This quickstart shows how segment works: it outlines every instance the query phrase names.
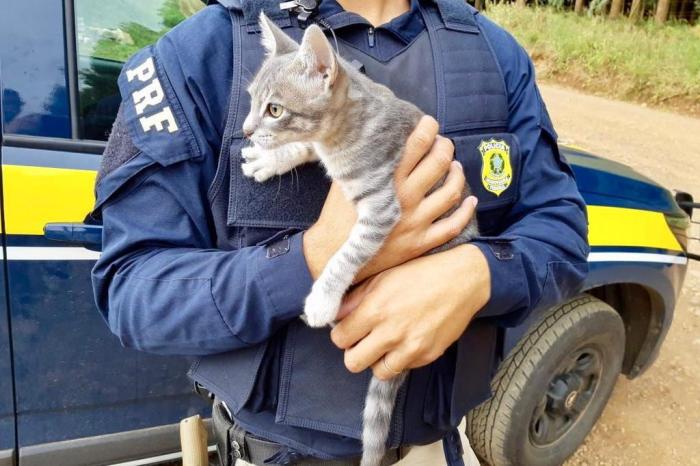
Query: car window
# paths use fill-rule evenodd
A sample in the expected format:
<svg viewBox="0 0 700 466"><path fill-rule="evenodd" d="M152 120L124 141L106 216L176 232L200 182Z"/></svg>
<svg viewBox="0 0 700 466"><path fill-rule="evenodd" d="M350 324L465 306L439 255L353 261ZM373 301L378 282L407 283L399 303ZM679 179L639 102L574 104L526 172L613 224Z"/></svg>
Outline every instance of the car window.
<svg viewBox="0 0 700 466"><path fill-rule="evenodd" d="M0 87L2 94L4 131L9 134L63 138L70 138L71 132L66 75L62 2L48 2L44 0L22 0L18 1L0 1Z"/></svg>
<svg viewBox="0 0 700 466"><path fill-rule="evenodd" d="M78 58L79 114L79 134L82 139L106 140L120 104L120 98L117 85L117 78L126 59L140 49L154 42L184 19L192 15L205 6L201 0L111 0L107 2L99 2L92 0L75 0L76 46Z"/></svg>

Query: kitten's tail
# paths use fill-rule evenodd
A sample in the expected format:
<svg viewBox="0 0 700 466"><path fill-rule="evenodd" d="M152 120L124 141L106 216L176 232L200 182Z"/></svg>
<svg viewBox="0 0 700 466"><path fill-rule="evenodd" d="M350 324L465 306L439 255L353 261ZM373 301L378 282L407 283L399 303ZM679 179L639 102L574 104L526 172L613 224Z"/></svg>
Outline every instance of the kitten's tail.
<svg viewBox="0 0 700 466"><path fill-rule="evenodd" d="M392 379L385 381L372 377L367 393L363 415L363 429L362 433L363 453L360 466L379 466L386 452L386 444L389 433L394 406L398 391L406 378L408 372L404 372Z"/></svg>

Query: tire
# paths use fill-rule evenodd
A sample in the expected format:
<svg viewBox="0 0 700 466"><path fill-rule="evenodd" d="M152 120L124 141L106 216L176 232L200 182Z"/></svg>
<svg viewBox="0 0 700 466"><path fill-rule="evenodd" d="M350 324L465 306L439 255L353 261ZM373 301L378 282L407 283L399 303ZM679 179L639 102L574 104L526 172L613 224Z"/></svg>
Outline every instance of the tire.
<svg viewBox="0 0 700 466"><path fill-rule="evenodd" d="M493 466L517 465L522 466L559 465L575 452L600 416L610 396L621 369L625 345L625 332L623 322L618 313L607 304L589 295L582 295L548 312L531 327L501 365L492 383L493 397L468 413L466 420L467 435L477 455Z"/></svg>

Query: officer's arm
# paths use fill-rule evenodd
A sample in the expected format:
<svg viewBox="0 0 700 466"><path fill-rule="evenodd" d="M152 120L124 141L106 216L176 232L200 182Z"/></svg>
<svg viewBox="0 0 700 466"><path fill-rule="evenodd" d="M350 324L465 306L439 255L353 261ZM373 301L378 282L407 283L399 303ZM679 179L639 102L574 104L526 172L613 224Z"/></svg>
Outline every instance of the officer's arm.
<svg viewBox="0 0 700 466"><path fill-rule="evenodd" d="M299 315L312 282L307 270L301 247L301 234L291 235L286 254L269 257L267 244L231 251L216 250L206 210L206 191L200 183L199 166L193 162L183 162L167 167L152 165L126 183L121 191L102 204L103 224L103 252L93 271L93 284L98 306L112 330L125 346L162 354L207 354L236 349L263 341L281 326ZM139 154L129 164L135 164L148 156ZM110 183L110 174L101 182ZM129 170L128 164L119 170Z"/></svg>
<svg viewBox="0 0 700 466"><path fill-rule="evenodd" d="M535 308L545 308L556 304L578 292L587 271L587 223L584 203L579 193L570 167L560 156L556 143L556 136L535 83L535 72L527 54L512 38L487 21L482 21L483 28L491 37L503 71L509 98L509 130L518 137L522 158L522 168L518 197L502 224L507 225L496 239L482 240L475 242L487 258L491 274L491 298L478 317L500 316L504 324L512 325L522 320Z"/></svg>
<svg viewBox="0 0 700 466"><path fill-rule="evenodd" d="M126 63L118 84L123 98L120 114L110 137L96 189L98 209L102 212L104 229L102 254L93 271L93 286L97 304L112 330L126 346L163 354L203 354L227 351L255 344L265 340L281 326L300 314L312 282L301 250L301 234L291 234L280 254L268 254L267 243L228 252L218 249L208 195L216 169L224 125L227 117L232 67L230 33L220 34L230 26L228 13L222 8L211 7L174 29L154 46L139 52Z"/></svg>

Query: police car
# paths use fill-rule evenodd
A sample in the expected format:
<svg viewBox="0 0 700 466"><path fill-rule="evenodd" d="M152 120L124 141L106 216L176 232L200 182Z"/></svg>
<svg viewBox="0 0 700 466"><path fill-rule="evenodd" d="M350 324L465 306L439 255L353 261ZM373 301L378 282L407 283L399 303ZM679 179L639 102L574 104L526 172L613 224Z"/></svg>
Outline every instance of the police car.
<svg viewBox="0 0 700 466"><path fill-rule="evenodd" d="M95 309L89 272L99 253L101 226L82 223L93 204L93 183L119 102L116 79L126 58L201 8L200 0L170 0L102 2L87 0L42 1L27 0L4 5L0 19L0 69L2 124L1 164L2 263L0 286L0 464L104 464L138 460L136 464L158 463L178 457L177 421L195 413L206 414L207 404L194 394L185 375L189 362L184 358L159 357L121 348ZM653 363L671 323L688 262L686 237L694 204L687 193L672 193L626 166L573 148L560 148L573 167L588 208L591 250L585 293L556 308L540 312L519 327L503 330L501 352L505 358L493 382L494 397L467 415L467 432L477 453L490 463L502 464L517 451L528 464L550 464L552 458L575 449L598 418L620 373L634 379Z"/></svg>

